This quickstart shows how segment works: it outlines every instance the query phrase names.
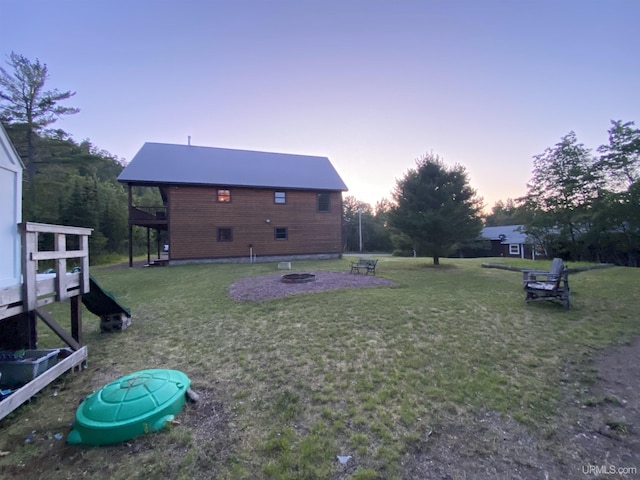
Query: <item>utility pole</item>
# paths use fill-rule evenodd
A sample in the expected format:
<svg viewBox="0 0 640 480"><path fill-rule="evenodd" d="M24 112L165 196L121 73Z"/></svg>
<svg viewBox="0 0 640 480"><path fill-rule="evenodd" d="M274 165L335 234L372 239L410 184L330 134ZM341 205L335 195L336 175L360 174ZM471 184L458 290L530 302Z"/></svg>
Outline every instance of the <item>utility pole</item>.
<svg viewBox="0 0 640 480"><path fill-rule="evenodd" d="M359 250L362 255L363 249L362 228L362 207L358 207L359 221Z"/></svg>

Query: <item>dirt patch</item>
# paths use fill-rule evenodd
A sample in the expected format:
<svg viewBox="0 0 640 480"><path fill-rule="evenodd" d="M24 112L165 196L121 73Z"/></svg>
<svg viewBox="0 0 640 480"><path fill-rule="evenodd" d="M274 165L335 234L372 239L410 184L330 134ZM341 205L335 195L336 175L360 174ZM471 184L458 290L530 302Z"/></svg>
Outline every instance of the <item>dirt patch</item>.
<svg viewBox="0 0 640 480"><path fill-rule="evenodd" d="M640 372L637 367L640 363L640 336L630 344L614 348L598 355L593 364L598 377L585 391L584 395L576 394L575 388L567 388L559 407L556 432L535 433L509 416L493 412L487 412L477 417L435 426L423 436L420 442L409 450L403 459L402 478L440 479L570 479L600 478L615 479L640 478Z"/></svg>
<svg viewBox="0 0 640 480"><path fill-rule="evenodd" d="M311 271L313 272L299 272L315 274L315 281L302 283L284 283L280 281L283 273L247 277L234 282L229 289L229 294L232 299L238 301L264 301L299 294L351 288L361 288L381 286L396 286L396 283L381 277L361 274L352 274L345 272Z"/></svg>
<svg viewBox="0 0 640 480"><path fill-rule="evenodd" d="M563 418L567 426L566 431L560 432L559 439L563 445L574 445L576 463L588 471L590 467L604 466L607 470L600 470L602 476L608 478L640 478L640 369L640 337L636 337L630 344L619 346L598 355L594 361L595 380L586 391L582 398L567 398Z"/></svg>
<svg viewBox="0 0 640 480"><path fill-rule="evenodd" d="M460 421L445 425L437 425L424 434L420 444L409 450L404 459L402 479L464 479L471 478L481 480L507 479L512 480L560 478L570 478L558 473L552 454L539 449L537 439L521 424L512 418L495 412L489 412L466 422Z"/></svg>

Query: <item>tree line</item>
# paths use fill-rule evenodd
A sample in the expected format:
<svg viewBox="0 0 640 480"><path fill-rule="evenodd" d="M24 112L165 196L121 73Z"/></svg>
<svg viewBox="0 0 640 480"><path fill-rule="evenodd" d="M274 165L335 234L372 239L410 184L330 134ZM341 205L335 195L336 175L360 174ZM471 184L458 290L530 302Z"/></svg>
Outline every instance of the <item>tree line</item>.
<svg viewBox="0 0 640 480"><path fill-rule="evenodd" d="M612 121L607 145L600 146L595 154L579 142L573 132L562 137L559 143L533 158L533 171L524 197L496 203L488 216L482 213L482 200L470 186L465 168L459 165L448 166L439 156L429 152L416 160L416 165L397 181L390 200L384 198L373 207L348 195L343 202L343 228L344 250L348 252L392 251L398 255L431 256L436 265L441 257L470 252L482 256L483 248L480 233L483 225L519 225L535 244L537 250L549 257L561 257L566 260L585 260L637 266L640 249L640 131L633 122ZM64 130L49 128L60 116L77 114L79 109L60 105L75 95L72 91L46 90L49 75L47 65L12 52L8 57L8 69L0 67L0 118L25 165L23 193L23 220L88 227L94 230L90 240L93 262L103 257L126 252L128 239L127 192L116 179L124 167L124 161L86 141L76 142ZM133 189L135 204L160 204L159 194L151 189ZM145 232L135 230L133 251L143 251L146 244Z"/></svg>
<svg viewBox="0 0 640 480"><path fill-rule="evenodd" d="M448 166L435 154L426 154L416 161L416 168L410 169L397 183L392 195L392 203L384 200L376 205L375 212L353 200L344 203L348 232L346 248L354 251L354 204L361 211L372 241L368 246L372 251L392 244L395 254L432 256L437 265L439 257L469 253L475 256L489 253L489 244L480 240L482 226L518 225L539 253L549 258L560 257L566 260L599 262L638 267L640 258L640 131L633 123L614 119L608 132L610 142L597 148L595 153L578 141L575 132L569 132L556 145L533 157L533 170L524 197L497 202L489 215L482 215L482 201L470 186L464 167L458 165Z"/></svg>

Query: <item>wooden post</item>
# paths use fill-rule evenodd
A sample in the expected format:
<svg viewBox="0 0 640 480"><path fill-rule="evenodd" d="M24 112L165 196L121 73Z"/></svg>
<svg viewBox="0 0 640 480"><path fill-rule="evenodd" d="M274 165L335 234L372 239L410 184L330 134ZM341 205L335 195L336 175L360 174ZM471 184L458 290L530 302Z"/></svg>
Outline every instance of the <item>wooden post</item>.
<svg viewBox="0 0 640 480"><path fill-rule="evenodd" d="M146 227L147 239L147 263L148 265L151 263L150 246L150 231L149 227Z"/></svg>
<svg viewBox="0 0 640 480"><path fill-rule="evenodd" d="M82 345L82 314L81 299L81 295L71 297L70 303L71 333L73 338L77 341L79 345Z"/></svg>
<svg viewBox="0 0 640 480"><path fill-rule="evenodd" d="M63 301L67 299L66 272L66 258L61 257L56 259L55 260L55 266L56 276L55 280L56 284L56 301ZM56 252L66 252L66 235L63 233L54 233L54 247Z"/></svg>
<svg viewBox="0 0 640 480"><path fill-rule="evenodd" d="M38 338L37 329L37 319L36 315L34 311L30 311L25 313L27 326L26 330L27 336L27 341L30 349L37 349L37 336Z"/></svg>
<svg viewBox="0 0 640 480"><path fill-rule="evenodd" d="M129 231L129 268L133 268L133 235L132 212L132 185L128 183L128 209Z"/></svg>
<svg viewBox="0 0 640 480"><path fill-rule="evenodd" d="M80 285L80 293L82 294L90 292L89 265L89 237L84 234L81 238L81 247L83 251L87 252L87 254L81 258Z"/></svg>
<svg viewBox="0 0 640 480"><path fill-rule="evenodd" d="M37 259L31 258L32 252L38 252L37 241L37 232L31 232L26 230L25 224L21 224L22 234L22 262L23 284L23 302L25 311L30 311L35 309L37 304L36 280L37 268ZM32 262L36 262L34 266Z"/></svg>

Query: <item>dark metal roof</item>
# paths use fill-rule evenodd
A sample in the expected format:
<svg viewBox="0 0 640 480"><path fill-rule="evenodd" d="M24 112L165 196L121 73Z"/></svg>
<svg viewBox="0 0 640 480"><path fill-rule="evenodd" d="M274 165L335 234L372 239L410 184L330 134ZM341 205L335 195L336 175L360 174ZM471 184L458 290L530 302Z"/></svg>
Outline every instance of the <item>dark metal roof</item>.
<svg viewBox="0 0 640 480"><path fill-rule="evenodd" d="M348 189L327 157L310 156L183 145L152 143L145 143L118 177L118 181L125 183L142 184L186 184L301 189L348 191Z"/></svg>

